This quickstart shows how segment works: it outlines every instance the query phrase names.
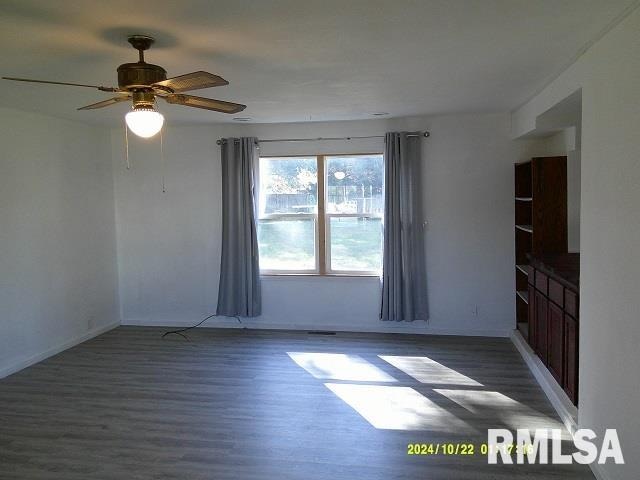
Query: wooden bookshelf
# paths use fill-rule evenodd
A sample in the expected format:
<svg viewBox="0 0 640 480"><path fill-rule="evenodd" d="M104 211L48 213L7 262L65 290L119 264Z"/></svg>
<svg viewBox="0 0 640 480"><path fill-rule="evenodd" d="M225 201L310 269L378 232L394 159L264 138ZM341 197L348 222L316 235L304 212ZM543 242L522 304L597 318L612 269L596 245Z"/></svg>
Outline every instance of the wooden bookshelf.
<svg viewBox="0 0 640 480"><path fill-rule="evenodd" d="M515 242L515 262L516 326L524 337L528 336L529 309L528 286L529 265L528 254L567 253L567 160L565 156L557 157L538 157L515 165L514 185L515 195L515 216L514 220Z"/></svg>

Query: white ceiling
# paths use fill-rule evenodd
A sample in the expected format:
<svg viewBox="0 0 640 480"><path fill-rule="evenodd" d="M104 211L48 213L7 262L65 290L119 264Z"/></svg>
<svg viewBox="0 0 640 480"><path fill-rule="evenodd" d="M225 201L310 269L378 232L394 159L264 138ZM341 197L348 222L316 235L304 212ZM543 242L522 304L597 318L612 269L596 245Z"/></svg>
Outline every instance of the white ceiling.
<svg viewBox="0 0 640 480"><path fill-rule="evenodd" d="M170 76L204 69L228 79L231 85L193 93L249 105L239 116L249 116L256 122L320 121L371 118L372 112L387 112L392 116L510 110L521 104L567 66L573 59L631 4L633 0L295 0L270 1L158 0L61 1L3 0L0 5L0 43L2 50L0 75L94 84L117 85L116 68L121 63L136 61L137 54L126 41L127 34L141 33L155 36L158 42L147 54L147 61L163 66ZM107 93L80 88L2 82L0 105L81 121L115 124L129 108L125 103L101 110L77 112L75 108L107 98ZM231 116L161 103L160 107L171 123L232 121Z"/></svg>

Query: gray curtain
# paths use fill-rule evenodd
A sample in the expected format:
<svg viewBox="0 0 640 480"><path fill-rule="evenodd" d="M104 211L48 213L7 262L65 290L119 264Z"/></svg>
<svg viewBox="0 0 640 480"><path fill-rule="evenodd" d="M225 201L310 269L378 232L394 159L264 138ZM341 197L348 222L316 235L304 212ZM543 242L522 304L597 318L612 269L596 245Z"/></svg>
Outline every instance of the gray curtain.
<svg viewBox="0 0 640 480"><path fill-rule="evenodd" d="M428 313L425 247L422 209L421 170L421 140L419 136L408 136L407 132L387 133L385 137L385 206L381 320L390 321L399 321L428 320Z"/></svg>
<svg viewBox="0 0 640 480"><path fill-rule="evenodd" d="M221 146L222 170L222 251L217 311L217 315L252 317L259 316L261 312L261 295L259 269L259 259L256 226L255 188L257 181L257 138L232 138L224 139Z"/></svg>

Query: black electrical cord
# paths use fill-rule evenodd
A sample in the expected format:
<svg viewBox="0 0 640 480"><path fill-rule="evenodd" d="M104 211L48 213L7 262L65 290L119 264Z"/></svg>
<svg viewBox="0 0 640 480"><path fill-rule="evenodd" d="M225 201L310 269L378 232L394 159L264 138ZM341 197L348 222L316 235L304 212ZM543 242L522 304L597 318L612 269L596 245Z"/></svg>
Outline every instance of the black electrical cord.
<svg viewBox="0 0 640 480"><path fill-rule="evenodd" d="M198 323L194 325L187 327L175 330L168 331L163 334L161 338L164 338L169 335L173 334L178 335L182 337L188 341L190 341L189 337L181 333L196 328L211 318L219 316L216 314L211 314L203 319ZM237 316L231 316L237 319L241 326L242 324L241 319Z"/></svg>

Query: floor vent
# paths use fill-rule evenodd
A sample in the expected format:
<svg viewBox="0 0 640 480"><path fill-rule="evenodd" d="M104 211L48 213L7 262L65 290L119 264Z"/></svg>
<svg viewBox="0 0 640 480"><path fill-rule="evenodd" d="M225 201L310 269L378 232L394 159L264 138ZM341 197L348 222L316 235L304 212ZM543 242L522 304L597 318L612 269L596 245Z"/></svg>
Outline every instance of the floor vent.
<svg viewBox="0 0 640 480"><path fill-rule="evenodd" d="M308 331L307 333L311 335L336 335L336 332L332 331L327 331L316 330L312 331Z"/></svg>

